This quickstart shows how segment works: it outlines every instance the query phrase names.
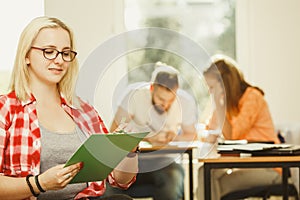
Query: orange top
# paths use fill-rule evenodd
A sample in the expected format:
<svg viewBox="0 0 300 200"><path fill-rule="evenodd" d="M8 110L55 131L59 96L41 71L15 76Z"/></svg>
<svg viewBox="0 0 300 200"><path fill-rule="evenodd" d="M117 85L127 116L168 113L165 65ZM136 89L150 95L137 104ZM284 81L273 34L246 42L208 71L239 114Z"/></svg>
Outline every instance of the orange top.
<svg viewBox="0 0 300 200"><path fill-rule="evenodd" d="M280 142L276 134L271 115L266 101L265 100L263 95L256 88L248 87L239 102L239 111L238 115L228 119L232 129L232 133L231 138L224 138L227 139L231 139L236 140L241 139L245 139L249 141L274 141L274 143L280 143ZM210 124L216 123L216 116L213 115ZM275 171L282 173L281 168L274 168Z"/></svg>
<svg viewBox="0 0 300 200"><path fill-rule="evenodd" d="M280 143L275 131L272 119L267 103L264 98L262 94L256 89L251 87L248 87L239 102L239 115L232 117L229 121L232 127L232 139L245 139L249 141L273 141L276 143Z"/></svg>

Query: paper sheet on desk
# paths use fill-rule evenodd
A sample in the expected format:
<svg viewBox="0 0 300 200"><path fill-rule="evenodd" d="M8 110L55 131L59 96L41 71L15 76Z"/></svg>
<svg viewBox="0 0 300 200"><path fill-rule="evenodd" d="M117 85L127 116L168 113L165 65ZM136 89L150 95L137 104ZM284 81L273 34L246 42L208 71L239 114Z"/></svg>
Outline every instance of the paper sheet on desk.
<svg viewBox="0 0 300 200"><path fill-rule="evenodd" d="M188 148L189 147L194 147L196 152L195 154L197 158L206 158L210 157L210 158L214 157L218 157L216 149L216 143L210 143L198 141L173 141L169 143L169 145L174 146L181 147L185 148L184 147Z"/></svg>
<svg viewBox="0 0 300 200"><path fill-rule="evenodd" d="M257 143L247 143L249 144L244 144L238 145L240 144L232 145L218 145L217 150L220 151L231 151L235 150L246 151L258 151L270 149L279 148L286 148L292 146L289 144L275 144Z"/></svg>
<svg viewBox="0 0 300 200"><path fill-rule="evenodd" d="M152 144L148 142L144 141L141 141L139 144L140 149L141 148L145 148L152 147Z"/></svg>
<svg viewBox="0 0 300 200"><path fill-rule="evenodd" d="M200 141L171 141L173 142L169 142L168 145L172 146L183 147L198 147L202 144L201 143Z"/></svg>
<svg viewBox="0 0 300 200"><path fill-rule="evenodd" d="M273 144L257 143L248 143L250 144L242 145L237 145L233 148L236 150L251 151L257 151L270 149L279 148L285 148L291 146L288 144Z"/></svg>
<svg viewBox="0 0 300 200"><path fill-rule="evenodd" d="M244 139L242 140L224 140L221 142L218 143L221 144L225 144L229 145L238 144L247 144L248 142L248 141Z"/></svg>
<svg viewBox="0 0 300 200"><path fill-rule="evenodd" d="M184 148L185 147L198 147L202 144L201 143L200 141L173 141L168 143L169 146L175 146ZM143 147L147 148L145 147L152 147L153 145L151 143L143 141L141 141L139 145L139 146L143 148Z"/></svg>

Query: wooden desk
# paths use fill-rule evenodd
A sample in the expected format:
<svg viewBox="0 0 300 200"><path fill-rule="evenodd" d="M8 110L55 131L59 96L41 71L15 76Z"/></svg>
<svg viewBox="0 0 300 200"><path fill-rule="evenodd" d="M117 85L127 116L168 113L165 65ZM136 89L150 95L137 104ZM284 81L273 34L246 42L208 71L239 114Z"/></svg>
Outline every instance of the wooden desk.
<svg viewBox="0 0 300 200"><path fill-rule="evenodd" d="M193 149L196 147L190 146L185 147L171 146L155 146L151 147L140 147L141 153L154 152L158 154L162 154L171 153L171 154L176 153L174 154L180 153L184 153L188 154L189 162L189 190L190 200L193 200Z"/></svg>
<svg viewBox="0 0 300 200"><path fill-rule="evenodd" d="M272 168L279 167L283 169L282 174L283 198L283 200L288 200L288 175L290 167L298 167L300 170L300 156L278 156L264 157L266 156L260 157L228 157L224 157L214 158L203 159L199 159L200 162L203 162L204 174L205 200L211 200L211 169L218 168Z"/></svg>

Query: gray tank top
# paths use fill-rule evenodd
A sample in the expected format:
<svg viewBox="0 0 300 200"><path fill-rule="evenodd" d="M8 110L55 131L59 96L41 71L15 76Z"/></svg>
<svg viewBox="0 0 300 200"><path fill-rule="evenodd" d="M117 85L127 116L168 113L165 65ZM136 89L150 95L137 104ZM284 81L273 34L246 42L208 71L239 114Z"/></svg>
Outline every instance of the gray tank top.
<svg viewBox="0 0 300 200"><path fill-rule="evenodd" d="M52 132L48 130L41 126L40 125L41 135L41 173L45 172L48 169L59 164L65 164L66 162L75 151L79 147L82 142L82 136L84 135L80 129L76 126L74 132L64 134L60 133ZM74 199L77 193L78 193L88 186L86 183L81 183L77 184L68 184L64 189L60 190L54 190L56 191L51 190L40 194L38 198L40 200L65 200Z"/></svg>

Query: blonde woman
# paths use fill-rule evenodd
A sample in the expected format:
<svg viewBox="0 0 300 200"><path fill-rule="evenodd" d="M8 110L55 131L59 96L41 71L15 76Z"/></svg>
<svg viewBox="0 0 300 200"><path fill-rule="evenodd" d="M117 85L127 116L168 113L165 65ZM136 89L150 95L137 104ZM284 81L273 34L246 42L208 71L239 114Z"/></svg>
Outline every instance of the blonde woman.
<svg viewBox="0 0 300 200"><path fill-rule="evenodd" d="M39 17L32 20L23 31L20 38L10 85L10 92L6 95L0 95L0 199L27 199L36 197L40 199L82 199L104 195L106 182L124 189L128 188L135 180L137 169L137 156L122 160L124 166L128 165L132 168L132 172L124 172L120 170L114 170L106 179L96 183L90 183L68 184L84 165L84 163L78 163L67 167L63 165L81 143L80 138L87 137L91 134L106 134L107 130L95 109L74 94L74 87L78 71L78 66L73 35L69 27L57 18Z"/></svg>

